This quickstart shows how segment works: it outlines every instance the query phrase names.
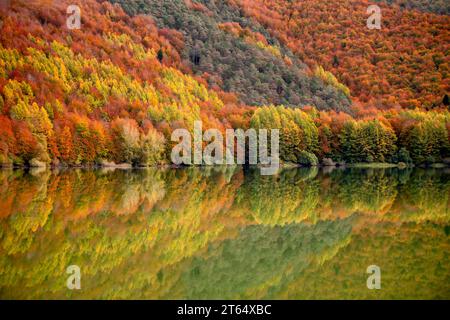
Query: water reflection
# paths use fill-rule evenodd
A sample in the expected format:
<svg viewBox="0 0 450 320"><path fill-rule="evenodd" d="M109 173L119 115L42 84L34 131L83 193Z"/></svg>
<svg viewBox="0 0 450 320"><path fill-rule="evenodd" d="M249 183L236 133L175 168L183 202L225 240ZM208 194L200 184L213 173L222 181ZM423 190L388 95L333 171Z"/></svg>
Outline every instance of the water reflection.
<svg viewBox="0 0 450 320"><path fill-rule="evenodd" d="M261 176L258 170L243 171L231 166L199 169L96 170L38 171L0 171L0 298L128 298L175 299L232 298L237 299L282 298L286 299L351 298L355 299L418 298L450 298L450 213L449 208L450 172L443 170L354 169L323 171L316 169L286 169L276 176ZM366 286L366 267L372 264L380 266L382 273L382 290L368 290ZM66 286L66 267L74 264L80 266L82 275L82 290L68 290Z"/></svg>

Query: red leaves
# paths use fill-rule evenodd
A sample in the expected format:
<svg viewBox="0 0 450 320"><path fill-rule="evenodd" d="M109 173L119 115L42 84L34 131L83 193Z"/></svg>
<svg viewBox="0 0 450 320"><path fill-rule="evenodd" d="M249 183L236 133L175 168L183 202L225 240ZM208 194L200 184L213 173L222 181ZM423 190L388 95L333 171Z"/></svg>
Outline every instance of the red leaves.
<svg viewBox="0 0 450 320"><path fill-rule="evenodd" d="M1 115L0 116L0 154L8 154L8 152L15 153L16 141L12 126L12 122L11 121L8 117Z"/></svg>
<svg viewBox="0 0 450 320"><path fill-rule="evenodd" d="M311 67L321 65L327 70L332 72L339 80L350 88L352 95L367 105L375 104L379 108L388 108L400 105L405 108L429 108L448 91L449 87L444 79L450 64L450 56L443 56L450 34L448 28L450 17L445 15L435 15L415 11L401 10L397 7L379 4L382 8L382 30L368 30L365 25L367 18L366 11L368 4L364 1L349 1L336 5L333 1L321 0L292 1L284 0L227 0L232 4L241 8L248 16L256 19Z"/></svg>
<svg viewBox="0 0 450 320"><path fill-rule="evenodd" d="M70 163L74 161L74 150L73 137L71 129L69 127L65 126L62 131L63 132L57 132L59 152L61 159L67 163Z"/></svg>
<svg viewBox="0 0 450 320"><path fill-rule="evenodd" d="M170 43L178 52L178 53L182 53L183 50L185 45L184 42L184 37L182 33L176 30L164 28L159 30L158 34L163 37L167 39Z"/></svg>
<svg viewBox="0 0 450 320"><path fill-rule="evenodd" d="M36 139L33 135L30 129L26 123L22 121L12 121L14 130L14 134L16 139L16 150L15 154L23 159L23 160L28 161L37 155L38 149L38 143Z"/></svg>

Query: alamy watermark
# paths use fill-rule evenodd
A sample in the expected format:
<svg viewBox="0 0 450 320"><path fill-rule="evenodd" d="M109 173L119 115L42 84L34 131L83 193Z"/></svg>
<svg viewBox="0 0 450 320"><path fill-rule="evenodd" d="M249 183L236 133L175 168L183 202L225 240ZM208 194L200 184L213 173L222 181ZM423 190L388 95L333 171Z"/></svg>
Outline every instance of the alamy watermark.
<svg viewBox="0 0 450 320"><path fill-rule="evenodd" d="M245 131L241 129L227 129L225 135L225 141L221 132L217 129L208 129L203 134L201 121L195 121L193 131L193 139L190 131L184 128L174 130L171 136L171 140L178 143L172 150L171 155L171 159L174 164L181 165L226 165L243 164L260 165L261 175L273 175L277 173L280 164L279 155L279 129L259 129L258 132L254 129L249 129ZM204 149L203 142L210 142ZM269 130L270 132L270 141L268 141Z"/></svg>
<svg viewBox="0 0 450 320"><path fill-rule="evenodd" d="M75 265L71 265L66 269L66 273L70 275L66 281L66 285L69 290L80 290L81 288L81 271L79 266Z"/></svg>
<svg viewBox="0 0 450 320"><path fill-rule="evenodd" d="M367 267L366 273L371 274L368 278L366 284L367 284L367 288L372 290L375 289L381 289L381 270L379 266L375 265L371 265Z"/></svg>
<svg viewBox="0 0 450 320"><path fill-rule="evenodd" d="M70 5L69 7L68 5L66 12L69 16L66 21L66 25L69 30L74 30L81 29L81 10L79 6L77 5Z"/></svg>
<svg viewBox="0 0 450 320"><path fill-rule="evenodd" d="M366 13L370 15L367 20L367 26L370 30L377 29L381 29L381 9L379 6L375 5L370 5L367 9Z"/></svg>

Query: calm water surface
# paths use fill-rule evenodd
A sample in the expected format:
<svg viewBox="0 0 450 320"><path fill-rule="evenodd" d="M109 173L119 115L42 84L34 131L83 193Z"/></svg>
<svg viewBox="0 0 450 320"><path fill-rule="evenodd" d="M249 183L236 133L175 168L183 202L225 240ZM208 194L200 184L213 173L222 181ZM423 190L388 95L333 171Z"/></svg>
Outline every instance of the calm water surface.
<svg viewBox="0 0 450 320"><path fill-rule="evenodd" d="M45 298L146 299L327 299L361 299L450 298L450 171L441 170L353 169L327 171L299 169L284 170L276 176L262 177L257 169L244 172L241 168L220 168L197 169L156 169L129 171L91 170L43 171L0 171L0 298L39 299ZM366 268L374 264L381 268L381 290L369 290L366 285L367 277ZM77 264L81 270L81 290L68 290L66 268Z"/></svg>

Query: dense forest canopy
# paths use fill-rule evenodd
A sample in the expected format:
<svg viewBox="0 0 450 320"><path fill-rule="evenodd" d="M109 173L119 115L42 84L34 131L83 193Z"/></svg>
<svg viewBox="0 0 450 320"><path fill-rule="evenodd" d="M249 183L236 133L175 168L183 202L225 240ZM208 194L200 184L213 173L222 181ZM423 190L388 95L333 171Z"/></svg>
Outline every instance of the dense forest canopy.
<svg viewBox="0 0 450 320"><path fill-rule="evenodd" d="M292 106L303 105L313 105L321 109L330 109L348 111L349 103L348 98L333 86L329 86L320 79L308 73L304 64L292 55L291 51L279 43L277 39L273 37L258 23L242 15L239 9L229 5L224 1L200 1L146 0L135 1L113 0L112 2L120 3L126 11L132 15L139 14L148 14L154 17L159 27L173 29L181 33L184 40L184 46L180 54L196 74L203 75L211 85L218 86L224 90L238 93L242 100L249 105L283 104ZM234 22L238 29L235 33L226 27L226 23ZM239 28L246 28L241 32Z"/></svg>
<svg viewBox="0 0 450 320"><path fill-rule="evenodd" d="M247 16L257 20L301 59L311 66L319 64L332 73L344 84L348 86L353 96L366 105L374 105L380 108L389 108L396 105L406 108L433 108L440 105L449 90L449 62L450 16L425 13L414 10L403 10L395 6L389 6L379 2L381 13L381 30L371 30L365 26L368 18L367 10L369 2L361 0L345 0L336 2L324 0L291 1L287 0L227 0L228 3L240 8Z"/></svg>
<svg viewBox="0 0 450 320"><path fill-rule="evenodd" d="M377 2L383 2L387 3L391 5L397 5L401 8L406 9L415 9L420 10L426 12L433 12L433 13L449 15L450 13L450 2L443 0L374 0Z"/></svg>
<svg viewBox="0 0 450 320"><path fill-rule="evenodd" d="M282 0L260 1L229 0L225 1L151 0L122 1L84 0L79 2L82 15L80 30L69 30L66 26L68 1L18 0L0 9L0 164L4 166L83 165L122 163L145 166L170 163L171 133L176 128L192 129L194 121L202 120L204 129L215 128L223 131L227 128L264 128L281 130L281 160L304 165L315 165L321 162L382 162L426 164L448 161L450 154L449 76L449 17L382 4L383 26L381 30L368 30L365 25L367 1L343 1L335 8L331 2L321 0L294 2Z"/></svg>

